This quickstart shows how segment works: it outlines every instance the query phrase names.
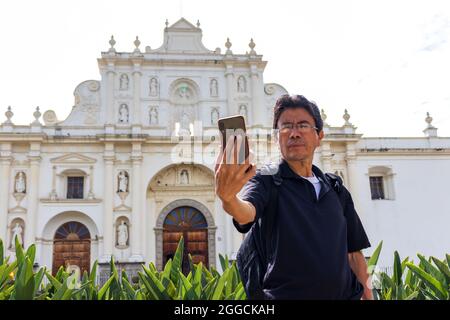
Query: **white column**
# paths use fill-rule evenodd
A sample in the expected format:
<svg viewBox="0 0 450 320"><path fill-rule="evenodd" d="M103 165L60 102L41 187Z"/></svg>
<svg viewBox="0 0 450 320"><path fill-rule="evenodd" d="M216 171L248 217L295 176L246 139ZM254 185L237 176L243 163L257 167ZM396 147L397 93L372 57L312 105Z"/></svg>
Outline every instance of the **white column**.
<svg viewBox="0 0 450 320"><path fill-rule="evenodd" d="M5 248L7 247L7 243L8 219L9 195L10 173L12 157L8 156L4 156L2 153L0 156L0 164L1 168L0 173L0 237L2 240Z"/></svg>
<svg viewBox="0 0 450 320"><path fill-rule="evenodd" d="M252 66L251 74L252 94L252 110L253 120L252 126L263 126L265 122L264 118L267 114L264 108L264 103L263 96L264 90L261 79L262 74L257 73L256 66Z"/></svg>
<svg viewBox="0 0 450 320"><path fill-rule="evenodd" d="M103 197L104 201L103 228L103 249L102 262L106 262L109 261L112 254L113 240L113 207L114 197L113 199L114 191L114 174L113 170L115 157L114 156L114 144L106 142L105 146L104 155L104 166L105 170L104 177L104 193Z"/></svg>
<svg viewBox="0 0 450 320"><path fill-rule="evenodd" d="M234 115L238 113L234 99L235 85L234 80L233 67L227 64L226 69L225 75L227 82L227 91L228 111L228 115Z"/></svg>
<svg viewBox="0 0 450 320"><path fill-rule="evenodd" d="M133 97L133 106L134 111L133 115L133 119L132 123L135 124L142 124L141 113L140 99L141 95L141 72L137 71L139 67L139 65L135 66L135 70L133 73L133 79L134 77L133 86L134 90Z"/></svg>
<svg viewBox="0 0 450 320"><path fill-rule="evenodd" d="M27 247L34 243L35 241L37 229L37 223L39 220L39 210L38 206L39 202L39 182L40 160L41 160L40 156L34 155L28 157L30 162L30 170L28 188L28 198L27 219L27 223L25 227L25 240L24 247Z"/></svg>
<svg viewBox="0 0 450 320"><path fill-rule="evenodd" d="M141 152L141 142L136 142L132 144L132 154L131 158L132 162L132 187L131 191L132 199L131 230L131 250L132 256L130 257L130 261L139 262L143 261L143 256L141 247L141 243L143 242L142 230L144 226L143 225L143 214L141 208L142 183L141 174L142 155Z"/></svg>
<svg viewBox="0 0 450 320"><path fill-rule="evenodd" d="M95 196L93 192L93 184L94 176L93 171L93 166L90 166L89 181L89 186L88 199L94 199L95 197Z"/></svg>
<svg viewBox="0 0 450 320"><path fill-rule="evenodd" d="M358 172L357 168L356 145L354 142L347 142L346 155L347 170L348 182L346 186L351 193L355 208L361 218L361 214L365 214L362 211L363 208L360 205L360 197L358 193L357 186L358 188L357 182Z"/></svg>
<svg viewBox="0 0 450 320"><path fill-rule="evenodd" d="M331 159L332 161L331 147L331 143L329 142L322 142L321 145L321 153L322 167L322 171L325 172L331 172L332 170Z"/></svg>
<svg viewBox="0 0 450 320"><path fill-rule="evenodd" d="M114 117L114 92L115 80L114 63L110 62L108 65L107 77L106 108L106 133L113 133L114 129L114 122L115 124Z"/></svg>

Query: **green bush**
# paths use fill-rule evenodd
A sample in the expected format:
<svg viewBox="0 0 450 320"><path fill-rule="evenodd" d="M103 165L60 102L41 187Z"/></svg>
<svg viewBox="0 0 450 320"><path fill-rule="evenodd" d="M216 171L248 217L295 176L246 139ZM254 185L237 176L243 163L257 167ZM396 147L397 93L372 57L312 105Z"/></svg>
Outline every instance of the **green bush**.
<svg viewBox="0 0 450 320"><path fill-rule="evenodd" d="M77 274L69 274L62 266L54 277L44 266L34 273L33 268L35 256L35 245L31 245L25 253L16 238L16 261L9 263L8 259L4 259L3 244L0 239L0 300L132 300L240 300L247 299L235 262L230 264L227 257L219 256L223 270L222 274L213 268L207 269L202 263L193 264L190 255L189 260L191 271L186 277L181 271L184 243L183 237L179 243L173 259L167 262L163 271L159 272L153 263L142 267L142 271L138 272L138 282L134 286L124 270L119 276L113 258L110 262L110 277L101 287L95 284L98 263L95 262L89 274L85 271L79 282ZM48 284L43 283L44 276L48 279Z"/></svg>
<svg viewBox="0 0 450 320"><path fill-rule="evenodd" d="M16 239L16 260L12 262L4 258L3 244L0 239L0 300L148 300L244 300L246 296L235 262L230 263L227 257L220 255L222 270L221 275L214 267L208 268L200 263L194 265L189 255L190 272L186 277L181 271L184 244L183 237L179 243L173 259L169 260L162 271L158 271L152 262L138 271L138 278L131 281L125 271L119 274L112 258L110 262L110 278L101 286L96 284L97 270L98 265L95 261L90 273L84 272L81 277L75 274L70 274L61 267L54 277L44 266L33 272L36 249L34 244L25 251ZM373 279L375 298L381 300L410 300L414 299L427 300L450 300L450 255L446 254L446 260L440 260L434 257L427 259L419 254L420 264L416 265L406 257L402 262L398 253L394 253L393 275L391 276L384 272L376 272L376 266L382 246L381 241L368 262L368 270ZM43 282L44 276L48 279L48 283Z"/></svg>
<svg viewBox="0 0 450 320"><path fill-rule="evenodd" d="M380 300L450 300L450 255L446 253L446 259L442 261L434 257L426 258L420 254L417 255L420 261L417 266L407 257L401 261L399 253L395 250L394 257L393 272L391 276L384 272L375 273L375 267L382 245L382 241L376 249L371 259L368 263L369 271L373 278L372 282L374 287L374 298Z"/></svg>

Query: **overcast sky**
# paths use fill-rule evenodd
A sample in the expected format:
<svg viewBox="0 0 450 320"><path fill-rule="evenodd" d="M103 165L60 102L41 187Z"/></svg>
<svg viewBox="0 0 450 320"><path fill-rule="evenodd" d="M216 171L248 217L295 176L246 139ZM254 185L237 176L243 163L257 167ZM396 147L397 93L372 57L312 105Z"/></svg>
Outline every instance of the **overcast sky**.
<svg viewBox="0 0 450 320"><path fill-rule="evenodd" d="M344 108L348 109L352 122L364 136L423 136L426 112L429 111L440 136L450 137L450 1L361 1L297 1L175 0L153 1L45 0L33 1L0 1L0 123L5 120L4 113L10 104L14 113L13 122L17 124L30 124L35 106L40 106L42 112L52 108L60 120L67 118L74 102L73 91L80 82L90 79L100 79L96 59L109 48L109 37L115 35L117 51L133 51L135 35L140 36L142 52L147 45L155 48L161 46L166 17L171 25L182 16L194 23L200 19L204 44L212 50L219 46L224 53L226 37L230 37L233 53L245 53L252 36L256 44L255 50L268 62L263 81L280 83L291 93L302 94L313 100L327 112L329 125L342 125Z"/></svg>

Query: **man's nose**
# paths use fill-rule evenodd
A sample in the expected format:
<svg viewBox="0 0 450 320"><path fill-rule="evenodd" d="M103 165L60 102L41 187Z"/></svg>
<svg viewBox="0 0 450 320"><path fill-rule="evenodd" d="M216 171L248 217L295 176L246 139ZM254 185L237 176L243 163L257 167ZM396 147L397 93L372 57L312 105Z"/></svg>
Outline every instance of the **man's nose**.
<svg viewBox="0 0 450 320"><path fill-rule="evenodd" d="M289 138L295 138L302 137L302 135L300 131L297 127L296 127L292 128L292 129L290 133Z"/></svg>

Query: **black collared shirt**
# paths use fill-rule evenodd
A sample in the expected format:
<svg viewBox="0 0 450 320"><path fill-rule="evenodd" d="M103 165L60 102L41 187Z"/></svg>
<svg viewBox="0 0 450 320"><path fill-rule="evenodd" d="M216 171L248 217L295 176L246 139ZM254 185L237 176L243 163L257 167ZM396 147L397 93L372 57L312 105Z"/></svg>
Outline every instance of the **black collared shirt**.
<svg viewBox="0 0 450 320"><path fill-rule="evenodd" d="M342 195L345 205L343 209L338 195L330 185L319 168L313 165L312 170L321 183L321 190L317 198L314 187L308 180L298 175L291 169L286 161L282 160L279 165L280 175L283 180L278 193L278 210L276 214L277 228L273 236L276 237L273 259L269 264L263 285L265 294L268 299L359 299L363 292L363 287L357 280L349 265L348 254L371 246L356 211L349 191L344 186ZM262 174L260 169L253 178L247 182L240 194L240 198L250 202L255 206L257 218L262 216L270 198L270 188L274 186L271 176ZM241 226L234 221L237 230L244 233L249 231L249 225Z"/></svg>

